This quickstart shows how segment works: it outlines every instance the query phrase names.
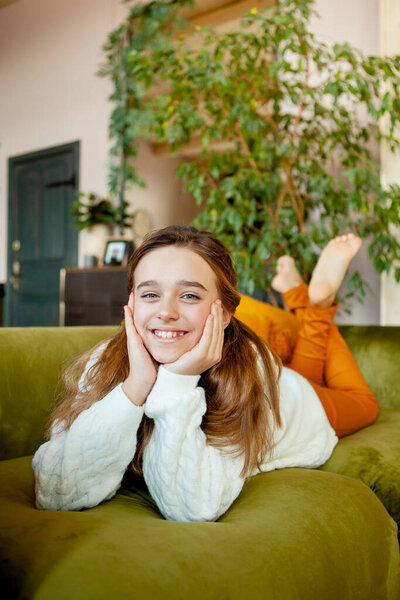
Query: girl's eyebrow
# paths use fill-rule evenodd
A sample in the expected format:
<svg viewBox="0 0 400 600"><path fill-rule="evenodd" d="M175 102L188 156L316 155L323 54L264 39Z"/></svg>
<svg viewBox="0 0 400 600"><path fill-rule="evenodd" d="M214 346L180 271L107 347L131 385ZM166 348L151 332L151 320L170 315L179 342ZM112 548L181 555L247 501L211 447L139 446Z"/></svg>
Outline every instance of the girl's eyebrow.
<svg viewBox="0 0 400 600"><path fill-rule="evenodd" d="M207 292L208 290L199 282L195 281L181 280L180 280L175 283L179 286L192 287L199 288ZM138 289L144 287L153 286L157 286L159 285L157 281L153 280L149 280L139 283L136 289Z"/></svg>

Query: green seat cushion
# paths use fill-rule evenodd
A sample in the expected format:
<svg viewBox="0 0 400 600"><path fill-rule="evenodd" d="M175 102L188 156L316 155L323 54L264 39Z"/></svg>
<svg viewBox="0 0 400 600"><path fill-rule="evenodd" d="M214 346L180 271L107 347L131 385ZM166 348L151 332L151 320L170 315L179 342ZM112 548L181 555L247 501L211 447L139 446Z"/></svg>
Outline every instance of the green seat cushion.
<svg viewBox="0 0 400 600"><path fill-rule="evenodd" d="M399 556L395 524L373 492L360 481L332 473L305 469L286 469L258 475L246 483L240 496L218 522L181 523L164 520L147 494L141 490L124 489L111 500L92 509L78 512L37 511L34 507L33 476L29 457L0 462L0 550L3 580L1 592L10 598L26 598L38 600L102 600L120 598L192 600L266 598L270 600L397 600L397 576Z"/></svg>
<svg viewBox="0 0 400 600"><path fill-rule="evenodd" d="M393 518L400 524L400 410L381 410L376 423L340 440L331 457L320 469L359 479L375 492Z"/></svg>

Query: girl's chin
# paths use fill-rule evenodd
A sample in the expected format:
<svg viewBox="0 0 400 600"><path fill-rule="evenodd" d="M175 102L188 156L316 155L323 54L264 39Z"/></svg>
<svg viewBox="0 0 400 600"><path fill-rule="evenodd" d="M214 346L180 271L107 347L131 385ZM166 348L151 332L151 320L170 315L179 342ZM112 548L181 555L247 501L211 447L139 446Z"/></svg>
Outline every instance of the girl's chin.
<svg viewBox="0 0 400 600"><path fill-rule="evenodd" d="M183 350L179 350L172 348L157 348L151 347L153 348L147 348L154 360L161 364L167 363L171 363L175 361L183 355L187 350L181 351Z"/></svg>

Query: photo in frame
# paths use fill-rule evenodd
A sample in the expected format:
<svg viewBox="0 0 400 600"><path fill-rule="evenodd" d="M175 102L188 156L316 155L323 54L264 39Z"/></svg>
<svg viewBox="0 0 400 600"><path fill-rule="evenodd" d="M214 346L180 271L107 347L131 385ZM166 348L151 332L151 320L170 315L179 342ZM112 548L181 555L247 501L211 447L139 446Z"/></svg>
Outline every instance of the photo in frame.
<svg viewBox="0 0 400 600"><path fill-rule="evenodd" d="M103 266L127 266L130 258L134 250L134 241L124 238L116 238L109 238L106 240L103 260Z"/></svg>

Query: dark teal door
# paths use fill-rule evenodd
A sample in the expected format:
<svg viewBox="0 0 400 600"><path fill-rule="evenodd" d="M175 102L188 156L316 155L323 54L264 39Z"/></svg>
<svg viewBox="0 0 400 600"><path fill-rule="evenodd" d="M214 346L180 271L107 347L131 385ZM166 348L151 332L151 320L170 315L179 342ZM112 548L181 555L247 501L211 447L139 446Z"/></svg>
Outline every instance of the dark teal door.
<svg viewBox="0 0 400 600"><path fill-rule="evenodd" d="M62 267L77 266L77 229L72 226L70 213L78 188L79 142L69 144L26 155L16 157L9 159L9 221L8 244L8 267L5 306L5 326L54 326L59 324L59 274Z"/></svg>

